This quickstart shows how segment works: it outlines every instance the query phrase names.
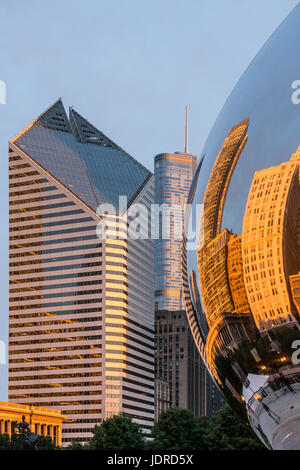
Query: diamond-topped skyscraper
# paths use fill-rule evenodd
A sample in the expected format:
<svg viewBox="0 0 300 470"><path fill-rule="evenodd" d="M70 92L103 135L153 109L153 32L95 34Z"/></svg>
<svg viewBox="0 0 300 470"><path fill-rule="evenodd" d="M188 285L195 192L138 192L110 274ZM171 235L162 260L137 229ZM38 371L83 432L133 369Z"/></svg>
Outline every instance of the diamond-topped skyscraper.
<svg viewBox="0 0 300 470"><path fill-rule="evenodd" d="M118 234L126 234L128 223L128 210L134 202L142 203L149 208L153 201L153 176L149 171L72 109L68 117L60 99L9 142L10 213L10 290L9 400L18 403L31 404L61 409L69 421L63 425L63 445L67 445L74 437L86 442L91 436L91 430L103 419L119 412L125 412L138 422L146 432L150 432L154 418L154 360L153 355L154 325L154 247L151 237L134 239L113 235L117 225ZM96 228L104 217L107 239L97 237ZM127 204L119 210L119 196L126 198ZM101 204L111 208L102 212L98 208Z"/></svg>

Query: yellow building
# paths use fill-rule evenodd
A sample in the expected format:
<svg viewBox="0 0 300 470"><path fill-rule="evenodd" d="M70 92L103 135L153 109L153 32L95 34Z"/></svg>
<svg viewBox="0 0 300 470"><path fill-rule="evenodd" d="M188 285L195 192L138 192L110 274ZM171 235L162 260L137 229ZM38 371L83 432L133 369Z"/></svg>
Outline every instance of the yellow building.
<svg viewBox="0 0 300 470"><path fill-rule="evenodd" d="M226 138L214 165L208 183L203 203L203 225L201 224L199 228L199 237L198 244L199 248L197 252L199 276L202 300L208 324L211 326L215 321L218 316L225 312L230 312L235 311L230 289L227 268L227 247L230 237L230 232L225 228L221 233L222 216L228 188L236 164L247 141L247 132L249 121L249 117L237 125L232 128Z"/></svg>
<svg viewBox="0 0 300 470"><path fill-rule="evenodd" d="M228 253L227 262L228 276L230 288L234 305L234 313L250 313L250 308L245 288L243 272L242 251L242 236L238 236L235 234L231 234L228 244Z"/></svg>
<svg viewBox="0 0 300 470"><path fill-rule="evenodd" d="M290 283L292 294L293 300L296 307L298 311L299 316L300 314L300 272L298 272L298 274L291 276L290 277Z"/></svg>
<svg viewBox="0 0 300 470"><path fill-rule="evenodd" d="M58 410L41 407L5 402L0 402L0 434L8 434L10 437L14 431L13 427L13 422L22 422L22 417L25 416L25 420L29 425L31 432L43 436L49 436L56 446L61 446L62 442L62 423L66 417Z"/></svg>
<svg viewBox="0 0 300 470"><path fill-rule="evenodd" d="M227 267L227 245L230 238L230 233L226 228L222 233L213 240L205 245L203 249L198 252L198 265L200 276L201 293L208 325L211 326L220 315L224 312L232 312L234 309L228 278Z"/></svg>
<svg viewBox="0 0 300 470"><path fill-rule="evenodd" d="M262 331L276 326L285 325L292 322L296 322L297 310L293 302L289 281L289 276L295 274L299 271L299 224L300 196L299 174L300 152L300 147L289 161L273 167L256 172L253 179L249 194L244 218L242 239L244 279L247 294L251 310L258 328Z"/></svg>
<svg viewBox="0 0 300 470"><path fill-rule="evenodd" d="M210 176L204 197L203 206L202 223L200 224L197 256L201 294L206 317L209 327L209 332L206 344L206 354L208 362L214 373L218 377L214 362L217 354L227 355L228 350L234 349L247 334L245 325L248 325L249 315L250 310L244 286L243 276L241 246L241 237L231 233L227 228L222 229L222 217L228 188L234 170L248 138L247 133L249 122L248 117L230 130L218 155Z"/></svg>
<svg viewBox="0 0 300 470"><path fill-rule="evenodd" d="M204 244L210 241L220 233L223 213L227 192L232 175L238 160L243 150L248 138L247 133L249 122L249 117L230 130L218 155L210 176L207 186L203 202L204 210Z"/></svg>
<svg viewBox="0 0 300 470"><path fill-rule="evenodd" d="M255 326L252 317L250 313L241 313L237 315L236 313L223 313L217 317L208 334L206 344L206 350L207 360L217 380L221 383L215 364L215 359L220 355L226 357L228 353L238 349L240 345L243 341L252 339L255 334Z"/></svg>

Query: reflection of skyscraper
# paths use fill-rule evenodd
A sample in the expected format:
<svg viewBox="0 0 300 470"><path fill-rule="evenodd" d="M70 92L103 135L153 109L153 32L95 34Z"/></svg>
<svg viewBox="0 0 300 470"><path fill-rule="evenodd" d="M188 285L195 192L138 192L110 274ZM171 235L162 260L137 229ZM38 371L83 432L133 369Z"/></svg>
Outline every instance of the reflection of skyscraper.
<svg viewBox="0 0 300 470"><path fill-rule="evenodd" d="M216 318L224 312L230 312L234 310L234 306L231 293L228 276L227 255L227 247L230 237L230 232L226 229L221 232L222 216L228 188L234 169L247 140L247 133L249 117L233 128L227 136L212 170L204 197L203 208L203 240L200 240L198 252L198 265L202 300L208 324L212 325Z"/></svg>
<svg viewBox="0 0 300 470"><path fill-rule="evenodd" d="M292 298L289 282L289 276L295 274L299 271L299 224L300 198L299 170L300 158L300 148L290 161L255 173L250 190L244 218L242 242L243 250L243 263L245 286L251 310L258 328L262 330L294 322L297 311Z"/></svg>
<svg viewBox="0 0 300 470"><path fill-rule="evenodd" d="M251 314L243 313L236 314L231 312L227 313L223 312L215 321L210 329L207 337L206 348L207 360L216 378L218 378L218 374L215 365L215 360L218 355L226 356L235 350L237 350L242 342L252 339L255 334L255 326Z"/></svg>
<svg viewBox="0 0 300 470"><path fill-rule="evenodd" d="M203 336L206 337L208 333L208 326L205 315L202 308L200 294L197 283L196 274L194 270L192 270L190 274L190 278L191 294L193 303L199 322Z"/></svg>
<svg viewBox="0 0 300 470"><path fill-rule="evenodd" d="M227 247L230 237L230 232L225 228L221 233L210 242L206 244L204 248L198 251L198 258L200 277L200 282L202 299L206 316L209 326L211 326L218 317L224 312L232 312L234 308L229 282L227 264Z"/></svg>
<svg viewBox="0 0 300 470"><path fill-rule="evenodd" d="M228 244L228 255L227 262L228 272L228 276L234 307L233 313L243 313L250 312L250 307L249 305L245 288L243 271L242 252L242 237L235 234L231 234Z"/></svg>
<svg viewBox="0 0 300 470"><path fill-rule="evenodd" d="M298 315L300 315L300 272L297 274L289 277L293 300L298 312Z"/></svg>
<svg viewBox="0 0 300 470"><path fill-rule="evenodd" d="M203 203L204 225L204 238L203 243L205 244L216 237L220 233L224 206L229 185L234 169L247 141L247 133L249 117L231 129L225 140L221 150L216 160L209 179L206 190Z"/></svg>
<svg viewBox="0 0 300 470"><path fill-rule="evenodd" d="M215 367L215 359L218 354L226 355L228 351L236 349L242 340L248 337L253 331L246 294L244 287L241 248L241 238L229 232L226 228L222 230L222 217L228 188L234 169L247 141L247 133L249 117L232 128L227 136L220 152L217 157L209 179L204 198L203 207L202 224L199 228L199 235L197 257L202 300L206 317L209 327L209 331L206 342L206 355L208 363L218 379L218 374Z"/></svg>
<svg viewBox="0 0 300 470"><path fill-rule="evenodd" d="M115 223L124 234L128 224L117 210L119 195L126 196L129 201L142 202L149 208L153 200L153 181L152 174L72 109L68 120L61 100L10 141L9 155L10 175L10 327L9 362L9 398L12 402L38 405L60 409L71 421L63 425L63 445L75 438L85 441L92 436L91 429L104 418L121 411L133 416L148 433L154 421L154 361L153 357L154 253L152 240L113 239L100 240L95 233L100 218L96 211L100 203L109 202L117 211L116 217L109 208L105 219L108 236Z"/></svg>

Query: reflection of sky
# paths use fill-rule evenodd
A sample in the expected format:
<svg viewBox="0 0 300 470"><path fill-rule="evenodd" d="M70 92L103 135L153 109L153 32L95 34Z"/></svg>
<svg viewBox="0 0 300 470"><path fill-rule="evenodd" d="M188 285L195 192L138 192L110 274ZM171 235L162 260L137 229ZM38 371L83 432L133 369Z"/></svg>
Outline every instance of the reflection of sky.
<svg viewBox="0 0 300 470"><path fill-rule="evenodd" d="M289 160L300 144L300 107L293 104L291 100L292 92L291 86L293 81L300 78L300 71L299 52L296 46L299 42L300 37L300 5L285 22L274 34L252 63L237 85L227 101L216 122L204 147L205 158L199 181L194 203L202 202L208 180L215 160L230 129L249 116L248 140L236 166L227 195L223 218L223 228L231 229L240 235L242 231L243 216L254 172L280 163ZM195 252L189 251L188 256L188 269L195 269L196 263Z"/></svg>
<svg viewBox="0 0 300 470"><path fill-rule="evenodd" d="M294 80L300 77L300 66L298 48L294 46L299 42L300 16L300 6L268 42L245 73L228 100L215 125L205 146L207 162L215 159L230 128L249 116L248 141L236 167L229 189L223 217L223 226L228 228L240 234L242 230L242 218L254 172L290 159L292 153L296 151L300 143L300 107L294 105L291 100L292 91L291 85Z"/></svg>

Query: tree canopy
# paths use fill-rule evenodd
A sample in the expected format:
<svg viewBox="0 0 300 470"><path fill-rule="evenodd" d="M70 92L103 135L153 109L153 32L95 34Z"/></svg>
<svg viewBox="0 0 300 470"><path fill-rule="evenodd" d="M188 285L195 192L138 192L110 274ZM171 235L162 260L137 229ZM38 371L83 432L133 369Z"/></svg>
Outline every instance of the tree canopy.
<svg viewBox="0 0 300 470"><path fill-rule="evenodd" d="M226 405L213 417L209 423L206 434L209 450L266 450L266 448L259 440L248 425L227 405Z"/></svg>
<svg viewBox="0 0 300 470"><path fill-rule="evenodd" d="M106 450L140 450L144 449L145 441L144 436L139 425L133 421L130 417L124 414L120 414L112 417L108 418L101 423L101 425L96 426L93 431L93 436L89 442L88 447L89 449Z"/></svg>
<svg viewBox="0 0 300 470"><path fill-rule="evenodd" d="M30 443L26 442L22 442L21 440L16 438L17 437L13 435L10 440L9 434L0 434L0 450L56 450L61 449L55 445L49 436L38 436L35 442Z"/></svg>
<svg viewBox="0 0 300 470"><path fill-rule="evenodd" d="M194 448L195 435L196 429L196 420L192 412L186 409L174 408L170 408L160 414L158 421L154 425L152 432L153 441L149 446L156 450L164 451L165 450L190 450Z"/></svg>
<svg viewBox="0 0 300 470"><path fill-rule="evenodd" d="M190 411L183 409L175 408L171 408L160 414L158 421L154 425L152 432L153 441L149 443L149 447L155 450L208 450L212 451L225 450L265 450L265 447L258 439L247 424L242 421L230 407L226 404L210 421L204 417L196 419Z"/></svg>

